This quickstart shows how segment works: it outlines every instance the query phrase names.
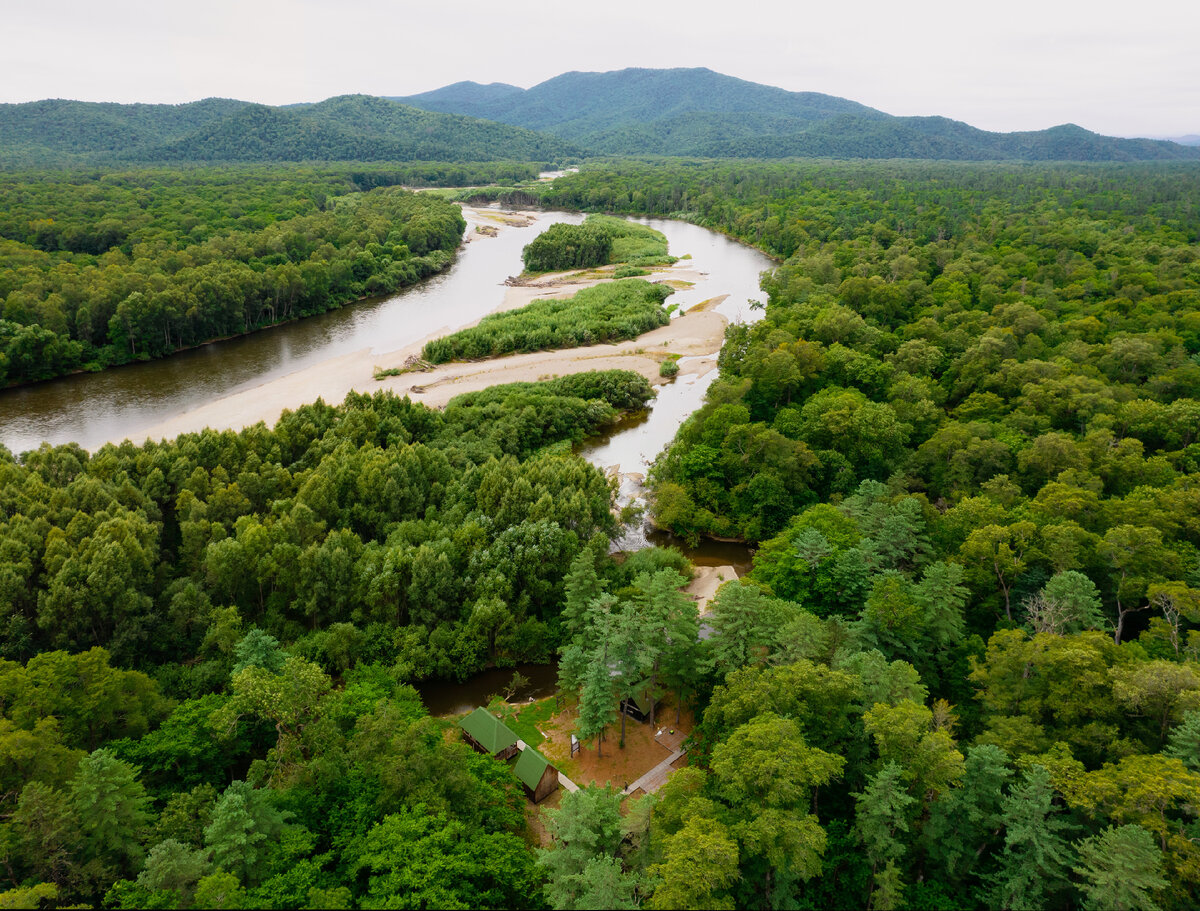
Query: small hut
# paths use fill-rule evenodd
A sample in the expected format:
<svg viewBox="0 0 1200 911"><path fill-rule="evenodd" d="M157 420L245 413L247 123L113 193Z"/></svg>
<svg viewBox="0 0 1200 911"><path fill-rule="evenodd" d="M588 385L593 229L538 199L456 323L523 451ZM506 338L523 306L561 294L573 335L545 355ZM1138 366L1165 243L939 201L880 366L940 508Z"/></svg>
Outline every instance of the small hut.
<svg viewBox="0 0 1200 911"><path fill-rule="evenodd" d="M518 752L517 735L487 709L479 707L459 723L462 733L463 739L472 745L477 751L505 760L511 759Z"/></svg>
<svg viewBox="0 0 1200 911"><path fill-rule="evenodd" d="M643 680L632 687L630 696L621 701L620 709L630 717L639 722L646 722L649 718L652 707L655 703L649 681Z"/></svg>
<svg viewBox="0 0 1200 911"><path fill-rule="evenodd" d="M514 772L522 784L529 799L536 804L554 791L559 786L559 773L543 756L531 747L527 746L522 752L514 766Z"/></svg>

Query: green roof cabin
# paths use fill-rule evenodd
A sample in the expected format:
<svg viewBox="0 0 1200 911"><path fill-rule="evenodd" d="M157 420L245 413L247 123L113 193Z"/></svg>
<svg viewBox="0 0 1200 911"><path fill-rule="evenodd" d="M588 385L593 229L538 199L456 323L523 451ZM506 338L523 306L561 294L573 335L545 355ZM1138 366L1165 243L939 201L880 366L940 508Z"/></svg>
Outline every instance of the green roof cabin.
<svg viewBox="0 0 1200 911"><path fill-rule="evenodd" d="M479 707L459 723L463 738L479 752L497 757L503 760L511 759L518 751L516 734L485 708Z"/></svg>
<svg viewBox="0 0 1200 911"><path fill-rule="evenodd" d="M559 786L559 773L543 756L531 747L527 746L522 752L514 766L514 772L522 784L529 799L536 804L554 791Z"/></svg>

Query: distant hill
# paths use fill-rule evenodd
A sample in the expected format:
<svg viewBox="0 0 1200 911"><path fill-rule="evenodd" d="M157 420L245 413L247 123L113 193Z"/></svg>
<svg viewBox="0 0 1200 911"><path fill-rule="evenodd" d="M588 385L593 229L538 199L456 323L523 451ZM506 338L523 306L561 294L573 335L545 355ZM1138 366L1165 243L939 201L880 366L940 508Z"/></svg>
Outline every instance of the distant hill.
<svg viewBox="0 0 1200 911"><path fill-rule="evenodd" d="M0 163L11 166L99 163L326 161L481 161L498 160L553 161L575 154L576 148L559 138L508 125L459 115L426 111L373 96L353 95L332 98L317 104L274 107L215 98L184 105L126 105L63 101L47 101L0 106Z"/></svg>
<svg viewBox="0 0 1200 911"><path fill-rule="evenodd" d="M317 103L274 107L227 99L208 99L184 105L116 104L50 100L21 104L0 104L0 167L22 167L191 162L357 161L520 161L551 162L592 154L764 158L806 157L982 160L1085 161L1200 160L1200 137L1180 137L1196 145L1161 140L1109 138L1070 124L1036 132L991 133L945 117L897 117L834 95L788 91L723 75L704 68L683 69L630 69L601 73L568 72L528 89L501 83L460 82L404 99L348 94Z"/></svg>
<svg viewBox="0 0 1200 911"><path fill-rule="evenodd" d="M887 114L845 99L817 93L796 93L716 73L706 68L676 69L630 69L601 73L568 72L526 90L495 92L493 87L467 82L398 100L421 108L459 114L467 104L481 117L554 134L591 146L606 133L633 124L653 124L695 114L749 115L758 114L808 124L849 114L867 118L887 118Z"/></svg>
<svg viewBox="0 0 1200 911"><path fill-rule="evenodd" d="M1170 137L1169 140L1183 145L1192 146L1200 146L1200 134L1189 134L1184 136L1174 137Z"/></svg>
<svg viewBox="0 0 1200 911"><path fill-rule="evenodd" d="M990 133L944 117L895 117L849 100L823 94L792 92L719 74L705 68L685 69L631 69L602 73L567 73L525 90L505 85L466 82L398 100L418 107L448 113L463 113L550 133L595 153L687 155L710 157L757 157L922 158L972 160L995 159L1105 161L1200 159L1200 149L1164 141L1107 137L1068 124L1040 132Z"/></svg>

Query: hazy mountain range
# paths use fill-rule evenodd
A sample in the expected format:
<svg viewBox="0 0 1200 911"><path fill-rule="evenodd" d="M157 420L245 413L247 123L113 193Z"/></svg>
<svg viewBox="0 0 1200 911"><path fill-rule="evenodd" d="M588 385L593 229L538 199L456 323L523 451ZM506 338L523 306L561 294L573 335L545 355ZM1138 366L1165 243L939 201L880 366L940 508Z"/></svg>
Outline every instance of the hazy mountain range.
<svg viewBox="0 0 1200 911"><path fill-rule="evenodd" d="M913 158L970 160L1089 161L1200 160L1200 136L1180 137L1180 142L1106 137L1069 124L1035 132L993 133L942 117L897 117L840 97L790 91L698 69L632 69L603 73L566 73L528 89L504 84L463 82L409 97L339 96L319 103L274 107L221 98L180 105L113 104L52 100L0 106L0 165L14 166L201 161L398 161L499 160L560 161L592 155L664 155L710 157L756 157Z"/></svg>

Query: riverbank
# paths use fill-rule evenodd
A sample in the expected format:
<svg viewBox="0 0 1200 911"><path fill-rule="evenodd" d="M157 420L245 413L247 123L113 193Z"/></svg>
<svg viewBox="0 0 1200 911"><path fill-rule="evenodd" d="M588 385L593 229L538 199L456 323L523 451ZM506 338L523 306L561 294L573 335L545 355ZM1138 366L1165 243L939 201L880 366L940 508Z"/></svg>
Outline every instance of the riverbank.
<svg viewBox="0 0 1200 911"><path fill-rule="evenodd" d="M690 359L681 364L680 376L700 376L714 369L728 319L711 309L721 298L703 302L665 326L624 343L521 354L475 362L445 364L431 370L375 380L375 370L400 367L429 340L478 323L442 327L405 347L379 355L367 348L336 357L192 408L138 432L138 440L171 438L208 427L218 430L239 430L262 421L272 426L284 411L321 398L330 403L341 402L350 391L366 393L387 389L434 407L442 407L456 395L504 383L544 379L592 370L623 369L636 371L656 385L665 382L658 373L661 362L672 354ZM518 309L538 299L566 298L586 287L612 280L612 268L548 274L505 288L502 303L491 312ZM707 277L685 261L653 270L646 280L668 282L675 286L691 286ZM500 232L510 227L499 212L473 213L498 225ZM491 235L477 234L475 243L489 243ZM106 440L118 444L124 437Z"/></svg>

